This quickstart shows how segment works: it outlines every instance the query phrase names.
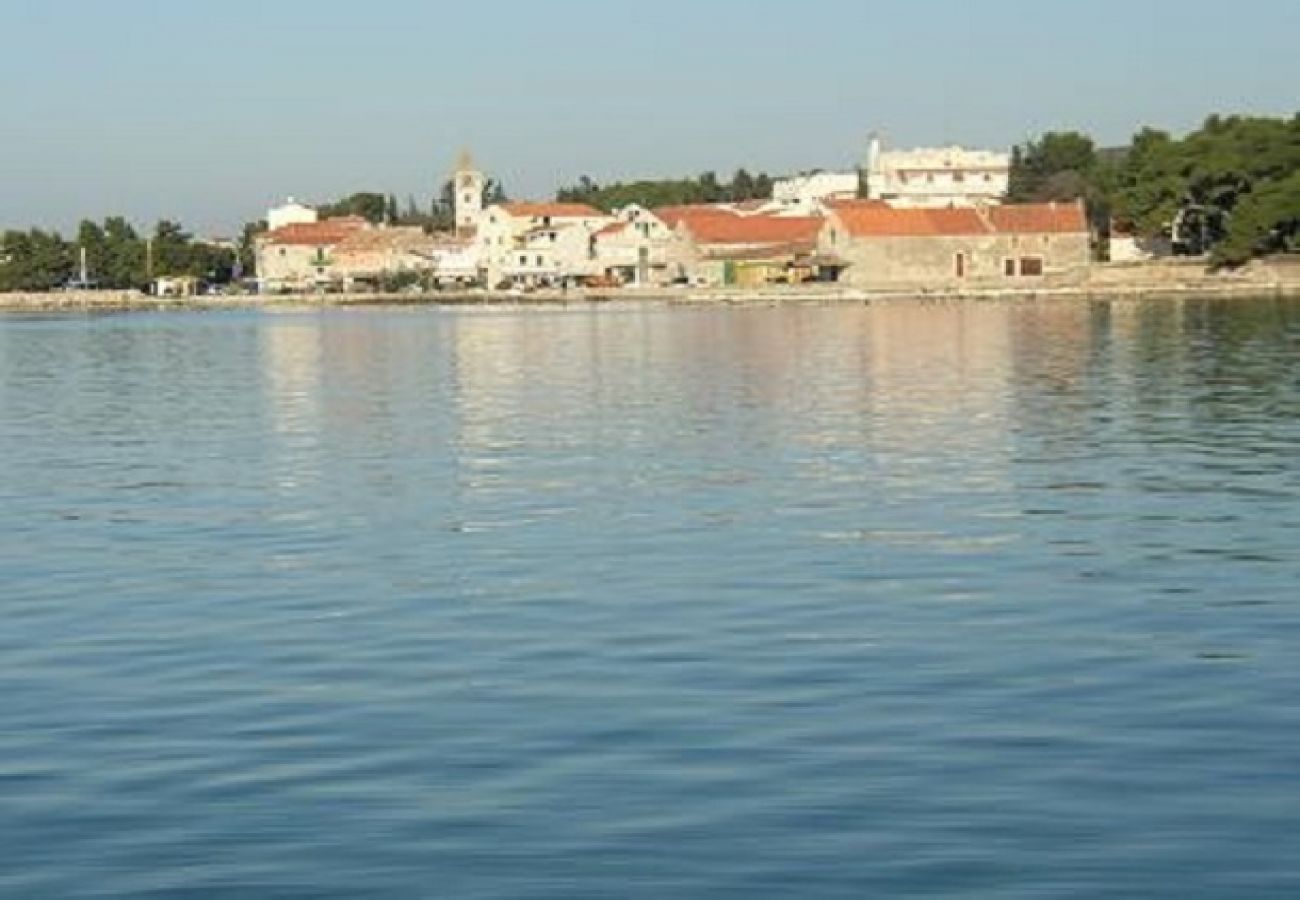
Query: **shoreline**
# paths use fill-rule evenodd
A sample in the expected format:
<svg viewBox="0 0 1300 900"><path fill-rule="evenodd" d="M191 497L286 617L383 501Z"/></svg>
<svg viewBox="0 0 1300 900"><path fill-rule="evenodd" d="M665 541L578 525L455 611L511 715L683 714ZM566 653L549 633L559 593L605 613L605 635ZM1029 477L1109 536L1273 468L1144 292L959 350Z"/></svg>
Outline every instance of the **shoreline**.
<svg viewBox="0 0 1300 900"><path fill-rule="evenodd" d="M428 307L507 307L596 305L600 304L703 305L866 304L877 302L1004 302L1141 300L1156 301L1192 298L1300 298L1300 279L1261 280L1220 276L1173 284L1130 282L1031 287L905 288L856 289L830 285L801 287L652 289L541 291L522 293L498 291L401 293L258 295L223 297L159 298L132 292L42 293L0 294L0 312L69 312L208 311L227 309L309 309L387 306Z"/></svg>

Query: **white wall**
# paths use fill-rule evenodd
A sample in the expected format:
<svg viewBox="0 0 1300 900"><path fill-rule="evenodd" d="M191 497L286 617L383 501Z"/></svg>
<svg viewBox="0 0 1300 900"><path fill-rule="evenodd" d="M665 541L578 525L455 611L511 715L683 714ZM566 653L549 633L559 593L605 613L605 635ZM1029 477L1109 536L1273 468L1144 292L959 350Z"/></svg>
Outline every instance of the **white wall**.
<svg viewBox="0 0 1300 900"><path fill-rule="evenodd" d="M945 148L874 152L867 178L870 199L883 200L900 207L970 206L979 203L996 203L1001 201L1009 188L1011 154L989 151L974 151L956 147Z"/></svg>
<svg viewBox="0 0 1300 900"><path fill-rule="evenodd" d="M267 217L268 229L272 231L294 224L310 224L315 223L320 219L317 210L295 202L291 197L286 204L268 210Z"/></svg>

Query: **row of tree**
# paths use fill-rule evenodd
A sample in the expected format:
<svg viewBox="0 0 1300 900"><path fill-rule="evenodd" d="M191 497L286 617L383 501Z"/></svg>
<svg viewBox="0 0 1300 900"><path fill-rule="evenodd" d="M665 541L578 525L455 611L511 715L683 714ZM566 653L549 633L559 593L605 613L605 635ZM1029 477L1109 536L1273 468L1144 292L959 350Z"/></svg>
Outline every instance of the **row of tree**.
<svg viewBox="0 0 1300 900"><path fill-rule="evenodd" d="M1181 253L1210 255L1216 265L1236 265L1265 254L1300 251L1300 114L1289 119L1239 116L1209 118L1202 127L1181 139L1151 128L1139 132L1128 147L1116 150L1099 149L1092 139L1076 132L1053 132L1014 149L1009 200L1016 202L1085 199L1095 223L1106 229L1112 223L1125 231L1148 237L1168 236Z"/></svg>
<svg viewBox="0 0 1300 900"><path fill-rule="evenodd" d="M82 221L73 240L54 232L37 229L26 231L9 230L0 236L0 291L46 291L81 282L83 251L85 256L87 281L105 289L142 289L158 276L190 276L212 283L225 283L238 275L239 263L234 249L196 240L177 223L165 220L158 223L151 234L141 234L122 217L110 217L102 223Z"/></svg>
<svg viewBox="0 0 1300 900"><path fill-rule="evenodd" d="M423 227L430 231L451 229L454 224L456 194L454 182L448 179L444 184L439 194L426 205L419 204L413 195L408 195L404 206L399 203L396 195L373 192L359 192L320 207L319 212L323 218L358 216L373 224L385 224ZM485 185L482 199L485 206L509 201L502 183L490 178Z"/></svg>
<svg viewBox="0 0 1300 900"><path fill-rule="evenodd" d="M585 203L607 212L633 203L649 208L700 203L735 202L772 198L773 180L767 173L752 174L742 168L735 173L730 182L721 182L715 172L706 172L695 178L635 181L626 183L620 182L602 186L586 175L577 184L559 190L555 198L560 202Z"/></svg>

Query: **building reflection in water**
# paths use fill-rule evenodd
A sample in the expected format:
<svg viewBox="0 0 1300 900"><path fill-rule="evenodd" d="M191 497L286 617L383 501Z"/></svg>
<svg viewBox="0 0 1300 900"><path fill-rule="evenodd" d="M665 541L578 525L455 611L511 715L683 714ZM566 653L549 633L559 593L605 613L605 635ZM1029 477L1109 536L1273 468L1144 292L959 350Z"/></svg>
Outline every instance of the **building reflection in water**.
<svg viewBox="0 0 1300 900"><path fill-rule="evenodd" d="M320 321L314 317L296 314L272 315L260 330L265 404L270 427L268 431L275 463L272 476L279 491L290 493L319 480L322 452L322 381L325 362Z"/></svg>

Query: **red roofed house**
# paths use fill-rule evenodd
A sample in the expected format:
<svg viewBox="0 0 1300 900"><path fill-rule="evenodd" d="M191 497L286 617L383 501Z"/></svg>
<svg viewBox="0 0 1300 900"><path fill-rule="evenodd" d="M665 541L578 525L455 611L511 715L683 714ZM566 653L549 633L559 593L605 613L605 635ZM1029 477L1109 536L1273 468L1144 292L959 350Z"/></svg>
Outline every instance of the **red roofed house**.
<svg viewBox="0 0 1300 900"><path fill-rule="evenodd" d="M823 218L767 215L742 215L717 206L669 207L655 213L674 229L678 237L670 263L677 276L698 284L748 286L803 280L811 275L811 260L817 250L818 236L824 223Z"/></svg>
<svg viewBox="0 0 1300 900"><path fill-rule="evenodd" d="M1091 260L1091 233L1082 203L1057 203L955 208L896 208L880 201L846 201L831 204L818 241L820 257L833 259L841 270L840 282L862 287L950 287L968 283L994 284L1065 278L1083 271Z"/></svg>
<svg viewBox="0 0 1300 900"><path fill-rule="evenodd" d="M353 235L373 227L362 217L343 217L314 222L297 222L260 235L254 246L259 288L263 293L305 290L321 287L336 280L332 270L334 249Z"/></svg>

